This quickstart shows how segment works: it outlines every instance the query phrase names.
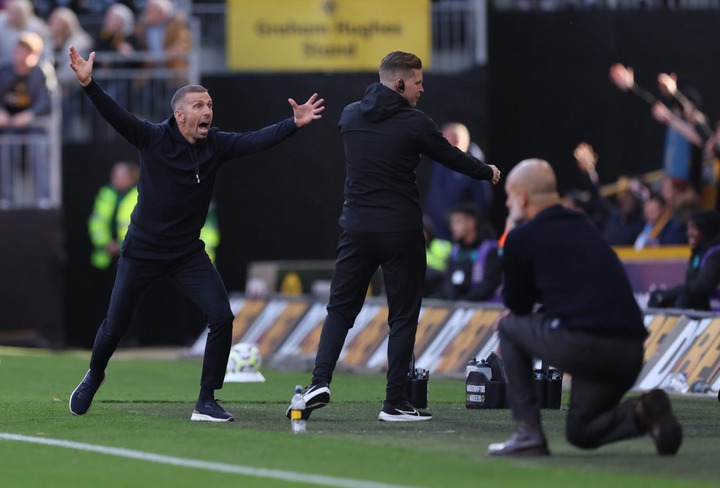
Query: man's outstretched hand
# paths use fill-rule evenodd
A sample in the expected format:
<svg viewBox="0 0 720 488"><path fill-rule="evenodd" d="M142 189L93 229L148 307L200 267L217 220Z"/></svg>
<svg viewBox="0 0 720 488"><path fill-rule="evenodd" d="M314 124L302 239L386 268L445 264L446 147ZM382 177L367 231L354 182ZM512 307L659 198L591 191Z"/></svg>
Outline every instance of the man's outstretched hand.
<svg viewBox="0 0 720 488"><path fill-rule="evenodd" d="M321 112L326 108L321 104L325 103L323 98L318 99L318 94L314 93L308 100L307 102L302 105L298 105L293 98L288 99L294 113L294 121L297 127L302 127L322 117Z"/></svg>
<svg viewBox="0 0 720 488"><path fill-rule="evenodd" d="M95 52L91 52L87 60L80 55L74 46L70 46L69 53L70 65L75 73L78 80L82 86L86 86L91 80L92 71L94 62Z"/></svg>

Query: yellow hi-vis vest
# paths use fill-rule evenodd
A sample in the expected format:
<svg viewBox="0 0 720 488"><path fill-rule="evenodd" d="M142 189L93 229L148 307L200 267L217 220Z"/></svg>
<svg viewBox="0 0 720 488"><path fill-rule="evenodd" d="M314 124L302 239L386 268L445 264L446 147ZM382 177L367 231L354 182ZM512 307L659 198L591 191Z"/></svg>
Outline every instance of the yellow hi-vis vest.
<svg viewBox="0 0 720 488"><path fill-rule="evenodd" d="M93 249L91 256L91 264L98 269L107 269L112 261L112 255L107 251L107 247L113 239L113 226L115 230L117 243L122 243L128 228L132 212L137 202L137 187L131 188L125 195L121 195L109 184L100 189L96 197L91 215L88 221L89 234ZM117 213L114 212L117 205Z"/></svg>
<svg viewBox="0 0 720 488"><path fill-rule="evenodd" d="M118 243L122 244L129 227L132 213L138 200L138 191L136 185L122 197L109 185L102 188L97 195L92 213L88 223L90 238L94 248L91 257L91 262L96 268L107 269L112 261L112 257L105 247L112 241L113 212L118 198L121 198L115 218L115 223ZM211 261L215 263L215 250L220 241L220 236L215 213L214 203L211 204L206 222L200 233L200 239L204 242L206 251Z"/></svg>

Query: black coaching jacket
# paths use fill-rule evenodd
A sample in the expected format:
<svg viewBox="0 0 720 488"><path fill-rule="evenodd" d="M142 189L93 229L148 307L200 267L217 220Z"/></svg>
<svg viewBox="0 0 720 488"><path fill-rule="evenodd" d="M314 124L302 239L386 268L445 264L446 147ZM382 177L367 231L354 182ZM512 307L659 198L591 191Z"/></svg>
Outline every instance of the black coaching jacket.
<svg viewBox="0 0 720 488"><path fill-rule="evenodd" d="M140 152L141 170L138 187L138 202L132 214L130 226L123 245L123 255L132 258L155 259L169 259L204 247L199 238L201 229L205 223L218 171L225 162L270 148L279 143L298 131L292 117L260 130L242 133L221 131L215 127L211 128L206 139L191 144L182 136L173 116L158 124L139 119L119 105L93 80L83 89L105 120Z"/></svg>
<svg viewBox="0 0 720 488"><path fill-rule="evenodd" d="M543 312L554 327L582 330L593 335L644 341L647 334L641 313L623 265L611 247L606 243L597 229L584 214L556 205L539 212L533 219L509 232L502 253L504 276L503 300L506 306L518 315L530 314L536 304L541 304Z"/></svg>
<svg viewBox="0 0 720 488"><path fill-rule="evenodd" d="M379 83L373 83L366 90L364 98L345 107L338 123L344 144L347 175L344 190L345 201L339 223L344 230L363 232L398 232L422 229L422 214L416 177L416 171L422 153L453 170L476 179L491 180L493 176L492 169L484 163L453 146L443 137L434 121L421 111L412 107L401 95Z"/></svg>

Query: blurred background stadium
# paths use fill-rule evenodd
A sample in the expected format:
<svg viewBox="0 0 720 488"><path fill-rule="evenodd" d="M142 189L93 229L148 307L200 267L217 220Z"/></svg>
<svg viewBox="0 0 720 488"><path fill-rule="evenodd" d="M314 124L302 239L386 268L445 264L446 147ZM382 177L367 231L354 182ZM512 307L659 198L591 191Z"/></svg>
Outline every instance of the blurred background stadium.
<svg viewBox="0 0 720 488"><path fill-rule="evenodd" d="M602 184L610 185L622 176L650 173L662 167L664 127L651 119L648 105L621 92L608 81L608 67L618 62L634 67L638 84L653 88L658 73L678 73L679 84L702 93L703 111L714 125L720 114L720 104L717 29L720 24L720 0L397 0L393 2L346 0L230 0L226 2L174 0L174 12L185 20L191 45L184 53L136 50L131 55L99 50L95 77L133 112L156 123L170 116L169 100L179 80L207 86L215 102L215 125L227 131L249 131L289 116L288 96L300 100L316 91L327 100L323 120L276 148L226 166L214 193L220 237L216 263L230 293L244 293L255 262L277 262L269 272L270 292L281 291L280 268L290 266L303 278L309 273L322 282L334 257L345 169L337 122L342 107L362 96L365 86L377 78L377 64L384 53L397 49L418 52L425 62L425 93L419 107L439 124L462 120L489 161L506 173L522 158L543 157L554 165L562 192L578 187L582 176L573 158L573 150L580 141L589 141L601 157L598 170ZM0 193L0 344L52 347L89 347L103 316L105 299L94 278L87 226L97 190L106 183L111 166L119 160L137 158L135 151L98 117L78 89L64 89L60 71L66 60L58 53L46 54L58 74L44 136L38 140L0 134L0 180L15 193ZM135 320L137 344L191 344L204 328L196 310L171 287L157 286L147 294ZM76 13L82 28L95 40L101 32L109 2L57 2L33 1L36 16L46 22L57 5L67 3ZM33 171L13 171L12 147L36 144L43 155L47 191L41 192ZM503 188L497 187L489 220L501 231L505 216ZM429 185L429 161L417 170L421 193ZM142 20L145 0L123 1ZM302 282L284 289L288 293L311 293L312 285ZM4 15L15 0L0 2Z"/></svg>

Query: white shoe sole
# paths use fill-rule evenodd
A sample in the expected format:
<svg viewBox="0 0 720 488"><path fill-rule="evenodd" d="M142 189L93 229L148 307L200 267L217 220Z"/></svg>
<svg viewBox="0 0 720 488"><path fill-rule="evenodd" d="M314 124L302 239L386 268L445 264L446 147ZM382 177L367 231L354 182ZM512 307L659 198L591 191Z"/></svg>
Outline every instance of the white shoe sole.
<svg viewBox="0 0 720 488"><path fill-rule="evenodd" d="M191 421L195 421L218 422L230 422L235 421L233 417L226 419L221 419L217 418L204 414L202 414L194 410L191 416Z"/></svg>
<svg viewBox="0 0 720 488"><path fill-rule="evenodd" d="M432 416L424 416L394 415L388 414L383 411L381 411L378 416L378 421L395 422L407 422L428 421L432 419Z"/></svg>
<svg viewBox="0 0 720 488"><path fill-rule="evenodd" d="M307 404L311 403L312 400L321 395L327 395L327 401L320 402L323 406L330 402L330 391L329 387L322 387L314 390L308 395L303 395L306 403Z"/></svg>

